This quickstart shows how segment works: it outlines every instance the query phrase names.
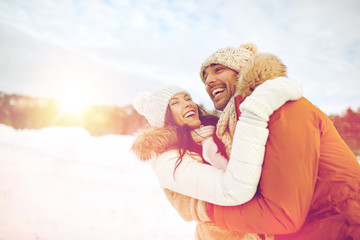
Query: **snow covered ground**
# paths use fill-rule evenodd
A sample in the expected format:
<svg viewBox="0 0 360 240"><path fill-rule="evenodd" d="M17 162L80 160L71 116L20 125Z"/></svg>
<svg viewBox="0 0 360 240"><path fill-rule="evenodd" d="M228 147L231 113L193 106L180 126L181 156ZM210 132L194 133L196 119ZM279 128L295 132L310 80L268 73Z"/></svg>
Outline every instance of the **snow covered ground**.
<svg viewBox="0 0 360 240"><path fill-rule="evenodd" d="M138 161L129 149L133 140L132 136L109 135L100 137L92 137L84 130L80 128L52 127L40 130L16 130L4 125L0 125L0 240L93 240L132 239L179 240L194 239L195 223L184 222L167 201L149 164Z"/></svg>

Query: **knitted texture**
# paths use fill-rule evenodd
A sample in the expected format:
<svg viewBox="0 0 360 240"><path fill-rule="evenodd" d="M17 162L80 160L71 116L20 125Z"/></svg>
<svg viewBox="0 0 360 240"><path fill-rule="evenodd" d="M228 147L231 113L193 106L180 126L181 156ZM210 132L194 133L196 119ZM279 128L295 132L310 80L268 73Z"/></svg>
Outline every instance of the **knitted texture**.
<svg viewBox="0 0 360 240"><path fill-rule="evenodd" d="M228 156L230 156L233 138L236 126L237 120L235 101L234 97L232 97L223 111L220 117L216 127L216 134L219 139L224 143L227 155Z"/></svg>
<svg viewBox="0 0 360 240"><path fill-rule="evenodd" d="M242 233L233 231L228 229L224 229L219 227L213 223L209 222L201 222L197 224L196 229L196 235L195 239L198 240L262 240L259 235L251 233ZM265 240L273 240L274 238L270 236L265 236Z"/></svg>
<svg viewBox="0 0 360 240"><path fill-rule="evenodd" d="M150 124L152 126L158 128L163 127L165 122L165 116L168 105L170 100L176 95L182 93L189 94L183 89L175 86L171 86L162 89L152 94L148 93L149 92L144 92L138 95L134 103L134 107L138 112L140 114L144 116Z"/></svg>
<svg viewBox="0 0 360 240"><path fill-rule="evenodd" d="M212 137L215 131L215 126L209 125L205 126L201 126L200 128L195 129L191 131L191 135L194 141L198 144L202 144L205 139Z"/></svg>
<svg viewBox="0 0 360 240"><path fill-rule="evenodd" d="M171 204L178 212L181 217L186 221L208 222L211 220L210 219L207 214L206 209L206 203L203 201L187 196L181 194L170 190L168 189L164 189L165 194L167 198Z"/></svg>
<svg viewBox="0 0 360 240"><path fill-rule="evenodd" d="M220 64L230 68L240 73L242 69L247 62L249 58L256 54L258 50L255 44L248 43L242 45L239 47L230 47L222 48L218 50L214 53L209 56L202 64L200 70L200 77L204 83L205 82L204 75L204 70L209 66L213 64Z"/></svg>

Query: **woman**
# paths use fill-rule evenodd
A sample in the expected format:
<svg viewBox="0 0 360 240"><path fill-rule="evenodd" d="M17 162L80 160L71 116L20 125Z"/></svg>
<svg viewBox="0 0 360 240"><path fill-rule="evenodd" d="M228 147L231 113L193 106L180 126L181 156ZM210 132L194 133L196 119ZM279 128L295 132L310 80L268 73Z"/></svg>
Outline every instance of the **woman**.
<svg viewBox="0 0 360 240"><path fill-rule="evenodd" d="M219 159L219 152L224 152L213 131L209 134L205 126L215 126L217 118L208 115L192 101L190 95L182 89L175 87L169 87L147 96L139 97L135 107L140 114L144 115L153 128L143 131L134 142L133 149L140 159L149 160L158 178L161 187L198 199L224 206L239 205L250 200L256 192L258 182L260 178L266 140L268 135L267 122L263 119L253 114L250 109L243 109L235 130L233 148L237 150L230 153L228 166L225 170L213 167L208 164L202 164L208 162L215 162L211 159L211 155ZM295 93L291 90L287 92L282 92L282 96L289 96L285 101L298 99L301 95L301 90ZM217 152L217 145L210 141L201 141L196 137L198 134L214 140L220 146ZM276 84L271 84L270 88L277 88ZM250 95L244 102L252 100ZM205 158L201 155L205 152Z"/></svg>

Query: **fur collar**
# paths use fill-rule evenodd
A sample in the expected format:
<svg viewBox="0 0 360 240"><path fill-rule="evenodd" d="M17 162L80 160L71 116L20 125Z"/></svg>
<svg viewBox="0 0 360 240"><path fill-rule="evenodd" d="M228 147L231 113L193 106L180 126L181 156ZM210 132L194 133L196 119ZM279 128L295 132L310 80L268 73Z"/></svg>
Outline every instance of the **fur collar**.
<svg viewBox="0 0 360 240"><path fill-rule="evenodd" d="M155 156L164 152L173 146L174 146L177 140L176 129L173 127L167 126L169 127L158 128L148 127L150 128L143 129L138 132L134 142L131 148L132 150L139 159L145 161L149 160L151 157Z"/></svg>

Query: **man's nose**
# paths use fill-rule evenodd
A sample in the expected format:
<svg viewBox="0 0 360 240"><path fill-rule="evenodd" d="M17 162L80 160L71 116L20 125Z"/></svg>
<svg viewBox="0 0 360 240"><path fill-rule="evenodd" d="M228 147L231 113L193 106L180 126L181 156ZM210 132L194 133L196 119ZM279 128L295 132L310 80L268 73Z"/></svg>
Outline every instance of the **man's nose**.
<svg viewBox="0 0 360 240"><path fill-rule="evenodd" d="M215 78L212 74L208 74L205 80L205 85L209 86L213 84L215 82Z"/></svg>

